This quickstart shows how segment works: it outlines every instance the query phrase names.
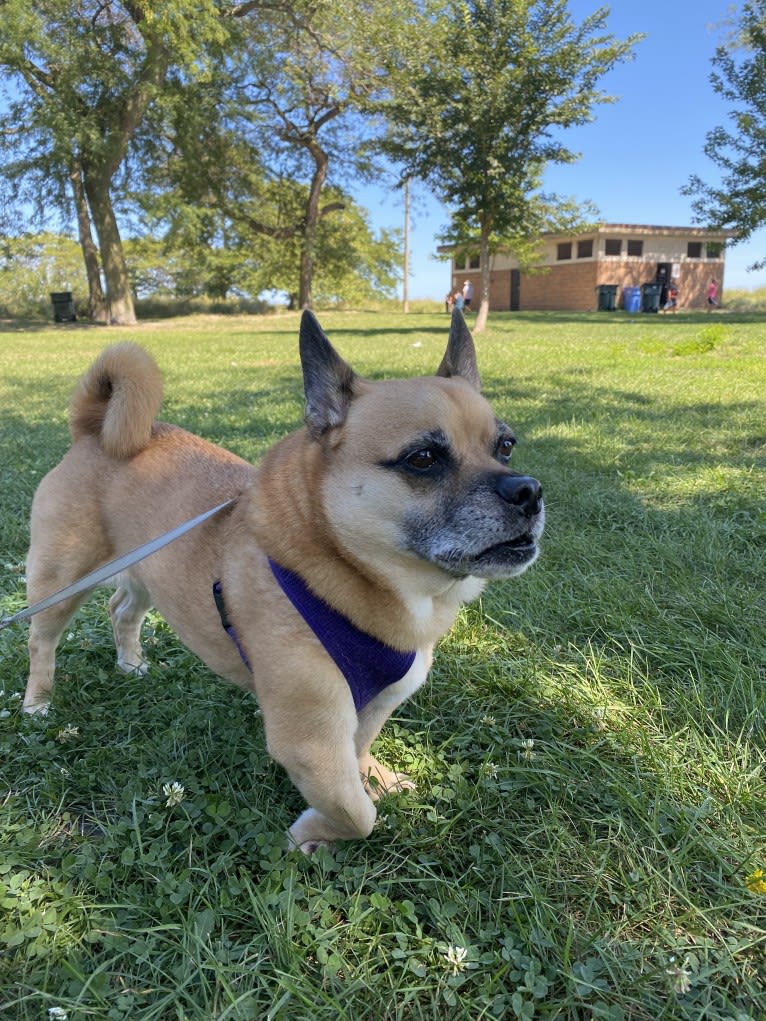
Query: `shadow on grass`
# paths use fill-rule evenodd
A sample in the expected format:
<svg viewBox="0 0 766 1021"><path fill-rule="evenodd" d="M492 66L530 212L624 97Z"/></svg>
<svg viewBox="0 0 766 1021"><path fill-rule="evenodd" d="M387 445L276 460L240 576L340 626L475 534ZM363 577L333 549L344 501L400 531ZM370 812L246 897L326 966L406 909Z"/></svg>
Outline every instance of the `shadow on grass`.
<svg viewBox="0 0 766 1021"><path fill-rule="evenodd" d="M484 380L488 398L518 410L524 468L541 477L547 493L549 521L541 562L525 578L491 588L484 607L466 611L475 632L461 625L444 641L430 684L401 709L382 741L400 742L399 755L421 756L427 791L421 802L408 795L389 814L404 825L407 847L383 826L367 842L342 849L331 873L323 878L321 862L299 864L261 851L266 828L277 829L301 803L282 775L268 763L262 736L248 737L253 709L235 693L210 696L206 671L197 669L187 704L188 661L171 635L154 628L162 670L130 685L123 715L105 722L87 702L113 686L108 625L94 625L90 611L63 659L67 673L86 679L81 694L64 688L62 704L88 737L69 751L56 743L56 723L40 747L50 813L96 789L109 805L110 855L118 865L117 893L140 914L146 871L163 876L162 895L184 906L184 868L208 875L213 864L235 877L239 869L265 898L271 886L287 889L296 869L305 883L340 891L350 904L365 884L395 904L410 902L428 940L514 941L550 980L549 1005L569 996L566 977L577 965L590 967L572 1016L587 1016L595 982L640 982L643 1015L660 1016L666 962L640 933L643 928L661 949L689 946L710 938L710 993L748 1004L736 968L722 984L717 973L737 955L747 964L756 944L757 904L746 905L736 888L760 815L756 798L748 811L716 790L708 762L720 747L736 764L737 732L758 708L747 689L722 699L721 688L756 677L757 641L751 603L760 568L747 555L764 536L759 495L723 481L716 492L693 489L669 505L654 501L652 488L677 475L763 465L763 410L757 401L683 401L661 406L641 392L605 386L575 369L521 389L495 373ZM224 370L212 377L210 403L170 397L168 419L245 455L300 423L303 391L296 369L268 372L268 386L219 389ZM130 862L135 819L121 790L129 776L138 813L160 770L173 768L189 787L187 827L174 815L145 862ZM37 478L20 473L27 456L55 461L68 440L64 424L34 423L7 409L0 413L0 436L12 443L19 487L12 513L30 496ZM69 879L59 847L81 853L83 840L33 846L53 876ZM730 927L735 899L741 946L717 949L715 930ZM255 946L264 937L245 920L230 937ZM490 783L482 768L504 755L500 783ZM15 380L21 406L41 392ZM52 380L42 403L59 400L64 381ZM458 903L462 913L452 937L447 913ZM30 757L24 733L17 743L19 762ZM533 738L537 751L525 760L522 741ZM614 441L624 438L625 455L616 463ZM259 777L257 801L249 790L247 776ZM676 890L683 905L683 919L671 903ZM584 428L561 434L575 419Z"/></svg>

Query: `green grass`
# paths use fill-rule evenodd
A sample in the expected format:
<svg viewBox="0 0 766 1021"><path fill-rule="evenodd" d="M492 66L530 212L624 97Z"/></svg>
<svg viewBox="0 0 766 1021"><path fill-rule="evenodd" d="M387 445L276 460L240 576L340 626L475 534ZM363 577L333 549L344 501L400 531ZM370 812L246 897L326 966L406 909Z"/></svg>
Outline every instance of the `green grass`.
<svg viewBox="0 0 766 1021"><path fill-rule="evenodd" d="M145 679L117 675L102 593L82 610L61 641L55 708L46 719L23 719L18 707L26 672L25 628L0 631L0 1016L9 1021L45 1021L48 1008L61 1007L72 1021L183 1021L465 1019L754 1019L766 1018L766 886L747 878L766 866L766 506L766 319L754 314L653 316L495 314L477 344L486 393L521 438L515 464L544 481L549 518L542 558L521 580L493 585L441 643L430 683L397 713L380 737L379 757L416 777L417 791L385 799L372 838L311 859L283 852L283 831L301 808L300 798L266 753L255 701L217 681L182 648L157 614L147 621L146 640L155 666ZM74 380L105 342L135 336L156 355L167 378L164 415L252 459L302 418L295 315L270 318L191 318L118 331L79 327L0 329L0 608L5 614L24 605L23 567L30 500L36 484L67 448L66 407ZM329 335L359 371L372 376L427 373L440 359L448 325L444 315L335 313L321 317ZM169 809L161 786L176 781L185 787L185 800Z"/></svg>

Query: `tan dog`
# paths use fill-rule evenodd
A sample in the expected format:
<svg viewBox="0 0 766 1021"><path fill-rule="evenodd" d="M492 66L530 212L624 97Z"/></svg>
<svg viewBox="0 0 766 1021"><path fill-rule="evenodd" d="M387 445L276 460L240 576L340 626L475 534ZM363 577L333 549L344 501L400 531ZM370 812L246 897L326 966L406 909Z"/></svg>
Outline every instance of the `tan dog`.
<svg viewBox="0 0 766 1021"><path fill-rule="evenodd" d="M461 604L478 596L487 579L518 575L536 559L544 515L540 483L508 470L514 437L481 396L473 342L461 314L455 311L446 353L435 377L371 382L358 377L334 350L311 313L303 313L300 342L306 399L306 427L277 442L258 467L175 426L156 422L163 387L156 363L138 346L126 343L107 348L81 379L71 403L72 447L41 483L34 499L27 573L30 604L60 589L95 568L234 495L237 503L116 578L110 609L120 669L146 672L138 631L147 609L156 607L187 646L216 673L256 692L262 710L269 752L285 769L310 806L290 828L291 843L308 851L335 840L368 836L374 824L376 793L407 786L407 779L377 763L369 748L392 711L425 681L435 641L450 627ZM31 713L46 708L51 697L57 640L83 595L37 614L29 627L30 674L23 707Z"/></svg>

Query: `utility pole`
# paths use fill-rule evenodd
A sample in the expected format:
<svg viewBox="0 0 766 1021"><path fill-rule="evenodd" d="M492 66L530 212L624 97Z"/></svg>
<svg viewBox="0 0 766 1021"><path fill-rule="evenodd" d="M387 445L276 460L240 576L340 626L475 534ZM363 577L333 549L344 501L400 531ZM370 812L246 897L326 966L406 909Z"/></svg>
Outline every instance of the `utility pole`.
<svg viewBox="0 0 766 1021"><path fill-rule="evenodd" d="M409 247L410 225L410 183L408 178L404 184L404 252L403 275L403 313L409 313L409 270L410 254Z"/></svg>

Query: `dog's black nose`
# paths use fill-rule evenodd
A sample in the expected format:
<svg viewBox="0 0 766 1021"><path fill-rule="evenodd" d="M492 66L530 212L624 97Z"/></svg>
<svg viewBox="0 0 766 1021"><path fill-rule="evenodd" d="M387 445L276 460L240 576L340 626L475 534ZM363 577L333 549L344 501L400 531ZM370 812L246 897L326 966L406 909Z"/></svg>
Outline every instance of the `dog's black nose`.
<svg viewBox="0 0 766 1021"><path fill-rule="evenodd" d="M523 475L507 474L498 477L496 484L496 491L505 501L518 507L529 517L539 513L542 507L542 486L539 481L532 477Z"/></svg>

